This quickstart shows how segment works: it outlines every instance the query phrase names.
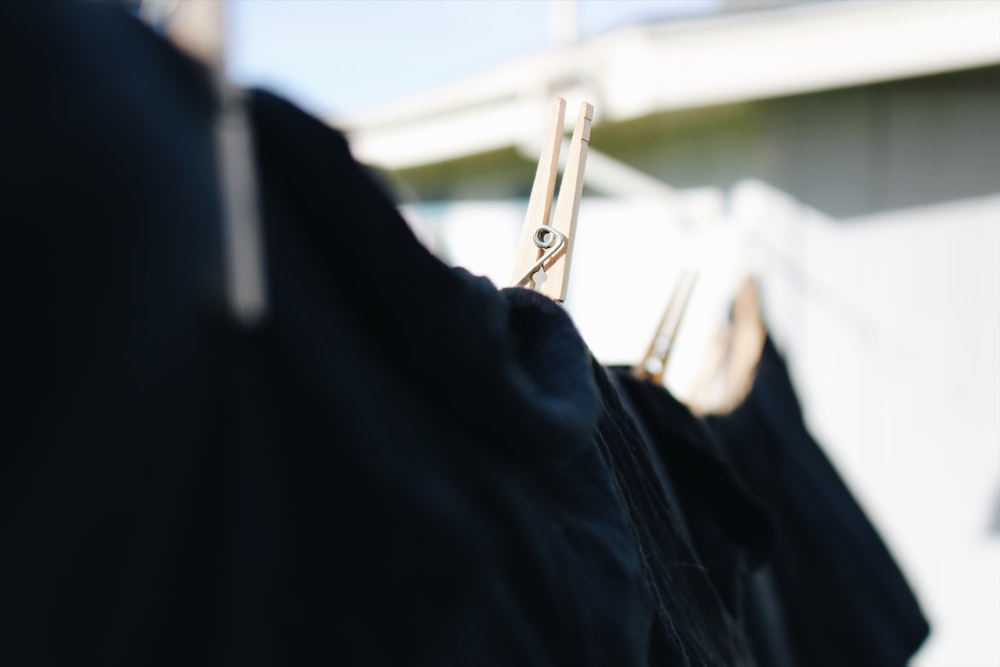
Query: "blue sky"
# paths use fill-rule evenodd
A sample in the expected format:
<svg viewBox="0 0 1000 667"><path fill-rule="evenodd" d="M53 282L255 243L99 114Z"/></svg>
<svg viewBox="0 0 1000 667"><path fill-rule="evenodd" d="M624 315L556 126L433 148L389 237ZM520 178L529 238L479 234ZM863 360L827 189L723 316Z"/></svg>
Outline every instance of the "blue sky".
<svg viewBox="0 0 1000 667"><path fill-rule="evenodd" d="M233 30L230 51L231 74L241 83L265 86L287 96L315 113L353 112L502 63L523 54L546 48L549 43L549 0L243 0L233 3ZM578 4L580 32L586 38L629 23L711 12L719 6L721 0L581 0Z"/></svg>

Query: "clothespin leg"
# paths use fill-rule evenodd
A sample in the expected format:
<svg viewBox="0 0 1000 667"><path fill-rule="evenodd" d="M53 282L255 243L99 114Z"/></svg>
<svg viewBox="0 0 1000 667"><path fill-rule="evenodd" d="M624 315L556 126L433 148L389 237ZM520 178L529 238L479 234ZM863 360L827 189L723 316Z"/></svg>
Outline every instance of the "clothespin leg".
<svg viewBox="0 0 1000 667"><path fill-rule="evenodd" d="M539 227L548 225L555 190L565 111L565 99L557 98L553 103L549 122L537 168L536 173L516 254L511 282L511 286L521 286L530 281L531 268L544 252L534 241L535 230Z"/></svg>

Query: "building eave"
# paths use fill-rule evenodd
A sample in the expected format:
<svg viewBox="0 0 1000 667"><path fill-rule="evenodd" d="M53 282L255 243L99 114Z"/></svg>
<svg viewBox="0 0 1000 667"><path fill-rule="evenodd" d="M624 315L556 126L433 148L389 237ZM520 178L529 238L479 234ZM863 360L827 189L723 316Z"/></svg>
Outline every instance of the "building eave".
<svg viewBox="0 0 1000 667"><path fill-rule="evenodd" d="M855 2L809 3L753 12L629 27L558 50L536 53L462 81L359 114L330 119L349 134L353 149L359 160L388 169L405 169L508 147L535 145L552 96L560 95L570 100L569 113L575 114L574 101L587 99L597 106L596 121L624 122L652 114L806 93L975 68L1000 63L1000 3L965 0L942 2Z"/></svg>

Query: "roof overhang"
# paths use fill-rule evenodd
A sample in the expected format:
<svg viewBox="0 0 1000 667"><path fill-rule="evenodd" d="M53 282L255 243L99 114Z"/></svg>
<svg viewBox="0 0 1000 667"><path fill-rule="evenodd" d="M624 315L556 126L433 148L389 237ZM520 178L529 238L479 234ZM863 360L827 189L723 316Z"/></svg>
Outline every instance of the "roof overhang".
<svg viewBox="0 0 1000 667"><path fill-rule="evenodd" d="M354 153L362 162L394 170L420 166L513 146L535 146L538 142L552 96L566 96L571 117L576 111L573 100L586 100L596 104L595 124L603 121L622 122L652 114L847 87L1000 64L1000 3L977 0L950 0L946 2L870 2L858 0L786 6L774 9L626 28L585 42L531 55L468 79L359 114L335 118L330 121L348 133Z"/></svg>

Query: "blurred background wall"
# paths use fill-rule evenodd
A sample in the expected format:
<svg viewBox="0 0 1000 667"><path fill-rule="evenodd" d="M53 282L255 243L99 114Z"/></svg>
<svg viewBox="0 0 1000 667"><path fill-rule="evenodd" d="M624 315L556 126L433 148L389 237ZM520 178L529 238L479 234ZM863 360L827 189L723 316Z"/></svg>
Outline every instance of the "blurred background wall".
<svg viewBox="0 0 1000 667"><path fill-rule="evenodd" d="M933 634L914 664L930 667L1000 666L1000 2L993 0L812 1L708 0L477 2L240 2L230 10L229 69L239 81L277 89L347 132L356 156L380 172L421 238L444 259L506 284L550 104L556 94L568 98L569 128L581 99L596 107L567 308L597 356L606 363L630 363L640 359L681 269L696 269L700 275L665 382L680 398L687 397L712 337L742 277L753 276L761 287L768 328L789 359L810 426L878 526L910 578L933 624Z"/></svg>

